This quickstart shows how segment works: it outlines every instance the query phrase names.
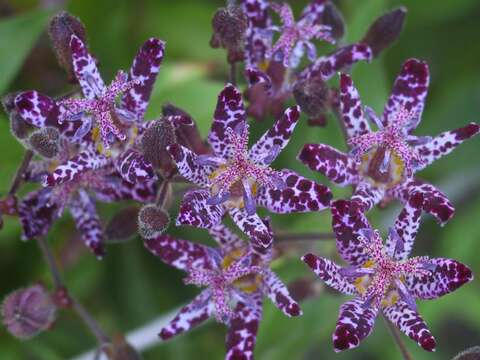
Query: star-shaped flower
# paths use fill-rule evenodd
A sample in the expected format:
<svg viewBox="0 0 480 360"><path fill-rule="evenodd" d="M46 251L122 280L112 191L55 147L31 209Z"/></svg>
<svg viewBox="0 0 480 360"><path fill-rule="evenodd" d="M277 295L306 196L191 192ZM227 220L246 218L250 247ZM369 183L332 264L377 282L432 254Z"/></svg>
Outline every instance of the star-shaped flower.
<svg viewBox="0 0 480 360"><path fill-rule="evenodd" d="M395 82L392 93L385 107L382 118L378 118L370 108L365 108L366 115L378 127L377 131L371 130L360 101L359 95L349 75L342 74L340 82L340 98L341 112L351 151L347 154L323 144L307 144L299 154L299 160L312 169L320 172L340 186L355 185L355 190L352 199L360 211L367 211L383 200L398 199L405 203L420 195L425 201L416 202L422 209L436 217L441 224L445 223L454 215L454 208L445 195L431 185L416 179L413 175L441 157L448 154L464 141L478 134L480 128L475 122L455 130L445 132L435 137L419 137L411 134L420 122L427 94L429 79L428 64L415 59L410 59L405 62L400 73Z"/></svg>
<svg viewBox="0 0 480 360"><path fill-rule="evenodd" d="M286 286L269 268L272 255L272 248L256 247L250 242L246 242L221 224L208 230L219 246L215 248L174 238L168 235L162 235L152 240L146 240L144 243L147 249L166 263L188 273L184 283L207 287L195 299L183 308L178 313L161 331L159 335L164 341L187 331L213 316L219 321L229 326L226 341L227 353L225 359L252 359L259 323L261 319L263 299L267 296L287 317L302 315L300 307L291 297ZM268 221L265 225L269 228Z"/></svg>
<svg viewBox="0 0 480 360"><path fill-rule="evenodd" d="M343 200L332 202L333 226L337 239L337 249L349 266L342 267L327 259L318 257L312 254L307 254L301 259L329 286L348 295L355 295L354 299L345 303L341 306L336 328L333 335L334 351L341 351L359 346L360 342L371 333L376 316L381 312L404 333L428 351L434 351L436 343L425 322L417 311L416 300L434 299L451 292L473 279L472 271L465 265L455 260L444 258L431 258L424 256L408 258L420 223L421 211L409 202L399 215L384 245L378 231L372 229L364 215L353 210L351 202Z"/></svg>
<svg viewBox="0 0 480 360"><path fill-rule="evenodd" d="M213 122L208 139L213 151L212 155L197 155L179 144L171 145L168 150L176 163L180 174L203 189L188 192L183 199L177 223L207 228L220 223L224 213L228 211L237 225L253 239L268 247L272 240L256 211L256 206L260 205L276 213L319 211L330 205L331 193L328 188L305 178L288 169L277 171L269 166L287 144L300 115L299 108L295 106L287 109L284 115L248 150L248 126L240 92L233 85L227 85L219 95Z"/></svg>

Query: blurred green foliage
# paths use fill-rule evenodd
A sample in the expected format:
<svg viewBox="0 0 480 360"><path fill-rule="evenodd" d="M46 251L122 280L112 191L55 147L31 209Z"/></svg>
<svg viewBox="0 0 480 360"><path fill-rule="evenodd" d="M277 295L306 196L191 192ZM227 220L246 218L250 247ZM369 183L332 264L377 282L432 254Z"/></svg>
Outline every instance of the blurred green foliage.
<svg viewBox="0 0 480 360"><path fill-rule="evenodd" d="M478 119L480 99L480 48L478 44L480 5L477 0L440 1L436 0L344 0L338 2L347 23L346 42L360 39L372 21L386 10L402 5L408 8L406 27L398 42L371 64L358 64L351 72L365 103L380 111L400 65L406 58L417 57L429 61L432 77L431 88L419 134L434 134ZM209 49L210 18L222 1L204 0L161 1L157 0L75 0L63 7L81 18L87 28L90 47L100 61L100 69L105 79L111 79L118 69L128 67L137 49L146 38L154 36L167 41L167 51L148 113L149 118L157 118L163 102L169 101L189 111L199 123L203 134L207 133L216 99L227 73L224 51ZM70 289L92 312L109 333L125 333L186 302L197 293L197 289L182 285L182 274L169 268L145 251L139 237L126 244L109 246L106 260L99 262L79 247L72 221L67 217L56 224L48 238L62 262ZM359 349L337 355L332 350L331 339L339 304L346 299L327 291L318 298L303 303L305 317L289 320L266 301L264 319L260 327L256 355L258 359L400 359L400 355L380 318L373 333ZM480 143L476 138L423 172L422 176L442 188L454 201L458 214L442 229L427 215L417 238L415 253L457 258L473 267L474 272L480 273L480 259L477 252L480 242L480 172L476 160ZM47 4L63 1L18 1L1 5L0 10L4 16L0 21L0 92L31 88L54 95L68 91L62 71L57 66L46 35L42 31L55 8L46 8ZM476 280L455 293L438 300L419 304L420 310L438 341L437 354L425 353L409 340L404 340L415 359L449 359L465 348L478 344L480 339L480 284ZM66 359L94 346L94 340L74 315L63 311L54 330L22 344L0 329L0 359ZM35 281L49 282L48 274L34 243L21 243L18 222L13 218L0 234L0 268L1 274L0 295ZM222 359L224 351L224 327L211 322L197 330L146 351L144 359ZM276 163L277 167L291 167L310 177L325 181L322 177L307 170L294 159L304 142L323 142L342 147L343 141L333 117L326 128L309 128L304 121L297 128L289 146ZM3 114L0 123L0 192L5 192L22 154L21 146L11 136ZM299 275L312 276L297 259L308 249L335 258L333 243L308 244L288 250L286 260L276 264L276 269L286 282ZM294 231L329 231L330 215L325 213L273 217L276 228ZM398 205L372 213L372 221L385 231L398 211ZM204 231L171 226L170 231L177 236L196 241L209 241ZM255 123L255 136L259 136L272 122ZM110 217L115 206L101 206L105 220ZM291 1L298 13L307 1ZM346 194L344 190L334 189L337 196ZM172 208L172 217L177 214L175 204Z"/></svg>

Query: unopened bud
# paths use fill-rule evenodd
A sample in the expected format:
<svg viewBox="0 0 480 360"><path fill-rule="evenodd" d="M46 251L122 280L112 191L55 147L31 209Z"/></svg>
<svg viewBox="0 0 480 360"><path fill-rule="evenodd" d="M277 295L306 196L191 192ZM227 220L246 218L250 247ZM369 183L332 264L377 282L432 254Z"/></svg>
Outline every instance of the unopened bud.
<svg viewBox="0 0 480 360"><path fill-rule="evenodd" d="M331 34L333 38L337 40L343 37L345 32L345 25L344 20L341 14L334 4L328 1L325 5L324 11L322 17L322 25L330 26L331 30Z"/></svg>
<svg viewBox="0 0 480 360"><path fill-rule="evenodd" d="M110 347L106 350L109 359L114 360L141 360L142 358L140 354L136 351L134 347L127 342L124 337L120 335L115 335L112 343L108 345Z"/></svg>
<svg viewBox="0 0 480 360"><path fill-rule="evenodd" d="M39 155L49 159L54 157L58 155L59 149L59 144L60 136L59 132L56 128L52 127L47 127L38 130L32 133L29 139L29 142L33 150Z"/></svg>
<svg viewBox="0 0 480 360"><path fill-rule="evenodd" d="M148 204L143 207L140 211L138 217L138 229L141 236L145 239L152 239L164 233L167 228L169 224L170 220L169 214L164 210L156 205L152 204Z"/></svg>
<svg viewBox="0 0 480 360"><path fill-rule="evenodd" d="M11 216L17 215L18 211L18 200L16 196L12 195L7 195L5 198L0 200L0 214L3 214Z"/></svg>
<svg viewBox="0 0 480 360"><path fill-rule="evenodd" d="M139 208L135 206L132 206L122 209L113 216L108 223L105 230L105 235L108 242L123 242L128 240L135 236L138 228L137 223Z"/></svg>
<svg viewBox="0 0 480 360"><path fill-rule="evenodd" d="M313 281L309 278L301 278L292 282L288 285L288 289L292 297L298 301L302 301L311 298L317 297L321 292L323 288L321 284L317 281Z"/></svg>
<svg viewBox="0 0 480 360"><path fill-rule="evenodd" d="M313 77L300 82L295 85L293 92L296 102L306 114L313 118L317 118L324 113L328 103L329 95L329 90L327 84L319 77Z"/></svg>
<svg viewBox="0 0 480 360"><path fill-rule="evenodd" d="M216 48L221 47L227 49L228 55L228 62L231 63L244 60L244 51L245 35L248 24L247 18L240 7L236 6L228 6L230 7L218 9L212 20L213 33L210 42L211 47Z"/></svg>
<svg viewBox="0 0 480 360"><path fill-rule="evenodd" d="M452 359L455 360L479 360L480 358L480 346L474 346L460 353Z"/></svg>
<svg viewBox="0 0 480 360"><path fill-rule="evenodd" d="M70 45L71 36L75 35L85 43L86 39L86 32L83 23L77 18L65 11L61 11L51 19L49 27L49 35L51 40L59 63L66 71L71 82L75 82L76 79L73 68Z"/></svg>
<svg viewBox="0 0 480 360"><path fill-rule="evenodd" d="M22 140L27 138L29 132L32 127L23 120L16 109L14 100L18 93L11 93L6 95L2 99L2 104L6 113L9 115L10 125L10 129L12 133L17 139Z"/></svg>
<svg viewBox="0 0 480 360"><path fill-rule="evenodd" d="M378 18L370 27L366 35L362 41L370 46L375 57L379 55L381 51L382 51L388 47L397 40L403 28L405 18L407 11L405 7L401 7L389 12Z"/></svg>
<svg viewBox="0 0 480 360"><path fill-rule="evenodd" d="M8 295L4 300L2 306L2 314L3 322L10 333L14 336L20 339L28 339L33 337L45 330L49 328L55 319L56 311L56 307L47 291L40 285L34 285L27 288L17 290Z"/></svg>
<svg viewBox="0 0 480 360"><path fill-rule="evenodd" d="M159 120L155 120L151 125L144 133L141 140L141 150L146 160L151 163L154 168L161 171L167 177L175 170L175 166L165 147L176 142L176 138L174 128L172 124L164 118L160 118Z"/></svg>

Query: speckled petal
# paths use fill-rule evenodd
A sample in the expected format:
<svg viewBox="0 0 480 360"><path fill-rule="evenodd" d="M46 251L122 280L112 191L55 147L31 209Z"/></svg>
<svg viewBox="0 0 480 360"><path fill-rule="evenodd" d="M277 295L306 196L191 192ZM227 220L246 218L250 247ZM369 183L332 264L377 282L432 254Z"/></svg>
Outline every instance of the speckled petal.
<svg viewBox="0 0 480 360"><path fill-rule="evenodd" d="M298 316L302 315L302 311L299 305L291 296L286 286L275 273L274 273L268 269L263 273L263 282L267 295L275 305L278 308L286 315L290 317L294 316Z"/></svg>
<svg viewBox="0 0 480 360"><path fill-rule="evenodd" d="M264 84L262 85L266 88L264 89L270 89L272 85L271 79L270 79L269 75L262 71L256 68L246 68L245 71L245 76L249 87L251 87L257 84Z"/></svg>
<svg viewBox="0 0 480 360"><path fill-rule="evenodd" d="M140 182L144 182L153 179L155 176L153 168L151 164L147 162L141 153L137 150L133 148L129 148L118 156L115 160L115 165L117 170L123 179L133 184Z"/></svg>
<svg viewBox="0 0 480 360"><path fill-rule="evenodd" d="M42 128L48 126L58 126L58 120L60 113L60 109L54 100L47 96L41 94L36 91L26 91L19 94L15 97L15 106L23 120L29 124L38 128Z"/></svg>
<svg viewBox="0 0 480 360"><path fill-rule="evenodd" d="M373 327L378 310L370 307L364 307L364 300L360 298L357 298L345 303L341 306L333 338L334 350L337 352L347 350L359 346L361 341L369 335L373 329Z"/></svg>
<svg viewBox="0 0 480 360"><path fill-rule="evenodd" d="M330 54L326 56L318 58L315 62L304 69L299 76L300 79L307 79L313 77L320 76L323 80L327 80L334 76L337 72L350 66L359 61L370 61L372 58L372 51L369 46L361 43L358 43L342 47Z"/></svg>
<svg viewBox="0 0 480 360"><path fill-rule="evenodd" d="M105 156L89 150L80 153L63 164L58 166L55 170L46 177L44 181L44 186L53 186L65 183L66 182L71 181L79 177L84 171L98 169L107 164L108 160Z"/></svg>
<svg viewBox="0 0 480 360"><path fill-rule="evenodd" d="M268 247L272 242L273 238L267 227L258 215L254 214L250 216L248 216L244 208L230 208L229 211L231 217L236 224L243 232L247 234L251 241L261 245L264 247Z"/></svg>
<svg viewBox="0 0 480 360"><path fill-rule="evenodd" d="M187 192L184 197L181 204L179 214L176 223L179 225L188 225L207 229L220 223L225 210L222 205L207 205L207 199L211 197L210 193L205 190L196 190Z"/></svg>
<svg viewBox="0 0 480 360"><path fill-rule="evenodd" d="M434 138L426 144L422 145L417 145L415 148L423 161L421 168L417 166L416 171L424 168L440 158L450 153L458 146L466 140L478 134L480 130L479 124L471 123L464 127L449 131L444 132Z"/></svg>
<svg viewBox="0 0 480 360"><path fill-rule="evenodd" d="M346 74L341 74L340 81L340 100L341 112L347 135L349 139L354 137L363 135L370 132L370 127L363 113L362 105L358 91L354 85L350 76Z"/></svg>
<svg viewBox="0 0 480 360"><path fill-rule="evenodd" d="M303 10L300 18L300 22L305 21L307 18L311 24L322 25L323 21L322 20L323 12L324 14L325 5L329 0L311 0Z"/></svg>
<svg viewBox="0 0 480 360"><path fill-rule="evenodd" d="M275 160L276 156L272 157L268 155L272 152L272 148L276 147L275 154L278 155L287 145L300 116L300 106L293 106L286 109L282 117L276 121L272 127L253 145L249 153L251 159L256 162L262 164L264 159L268 158L267 165Z"/></svg>
<svg viewBox="0 0 480 360"><path fill-rule="evenodd" d="M229 253L234 250L240 248L246 244L245 240L244 240L238 235L232 231L232 230L222 223L219 224L208 229L208 232L217 243L224 252L225 253Z"/></svg>
<svg viewBox="0 0 480 360"><path fill-rule="evenodd" d="M212 301L210 301L211 293L209 289L202 292L190 303L181 309L173 319L164 327L160 331L159 335L163 340L167 340L173 337L189 330L199 325L209 318L214 313L214 305Z"/></svg>
<svg viewBox="0 0 480 360"><path fill-rule="evenodd" d="M149 101L151 93L164 56L165 42L155 38L151 38L142 45L134 60L129 75L129 81L138 80L142 82L135 86L122 96L122 107L136 116L137 121L142 121Z"/></svg>
<svg viewBox="0 0 480 360"><path fill-rule="evenodd" d="M179 144L173 144L169 146L168 145L167 149L170 155L175 162L178 170L180 174L188 180L201 187L208 187L210 183L208 178L208 174L212 172L212 168L207 165L200 165L197 160L198 156L187 148Z"/></svg>
<svg viewBox="0 0 480 360"><path fill-rule="evenodd" d="M158 185L157 180L150 180L143 182L133 184L122 179L118 173L114 173L109 176L106 176L98 185L92 186L96 197L100 200L106 202L112 202L124 200L134 200L143 203L150 203L155 201Z"/></svg>
<svg viewBox="0 0 480 360"><path fill-rule="evenodd" d="M395 118L395 113L403 109L407 111L415 113L417 117L417 121L412 123L407 130L410 132L415 129L420 121L424 106L428 90L429 82L429 71L427 63L421 61L416 59L409 59L403 64L402 69L394 84L392 92L385 107L382 121L385 127L389 125L389 122Z"/></svg>
<svg viewBox="0 0 480 360"><path fill-rule="evenodd" d="M345 186L358 182L358 174L357 165L353 159L346 154L328 145L322 144L306 144L299 154L297 158L311 169L321 173L340 186Z"/></svg>
<svg viewBox="0 0 480 360"><path fill-rule="evenodd" d="M421 315L414 311L405 303L399 300L395 305L387 307L383 311L386 317L399 328L402 332L408 336L424 349L428 351L435 351L436 342Z"/></svg>
<svg viewBox="0 0 480 360"><path fill-rule="evenodd" d="M434 299L454 291L463 285L473 280L472 270L465 265L455 260L446 258L433 258L428 261L428 263L436 266L431 275L417 276L410 276L407 280L407 286L415 296L421 299Z"/></svg>
<svg viewBox="0 0 480 360"><path fill-rule="evenodd" d="M360 182L355 189L351 199L363 212L367 212L376 205L384 198L385 194L384 190L376 187L367 182Z"/></svg>
<svg viewBox="0 0 480 360"><path fill-rule="evenodd" d="M102 258L105 254L103 242L104 239L102 227L94 202L85 191L80 191L77 198L71 201L68 208L75 222L77 228L85 245L99 258Z"/></svg>
<svg viewBox="0 0 480 360"><path fill-rule="evenodd" d="M271 26L271 19L268 12L269 6L269 2L266 0L240 0L241 6L248 19L248 26L246 34L245 52L246 54L246 64L250 67L256 67L264 63L266 57L266 53L272 44L272 34L266 30Z"/></svg>
<svg viewBox="0 0 480 360"><path fill-rule="evenodd" d="M286 184L286 188L282 190L278 189L271 189L264 187L260 188L256 197L256 201L257 205L267 208L270 212L277 213L308 212L313 211L320 211L330 206L330 202L332 198L332 193L328 187L305 178L290 170L285 169L281 171L281 177Z"/></svg>
<svg viewBox="0 0 480 360"><path fill-rule="evenodd" d="M346 278L339 273L339 271L342 268L336 264L332 261L327 259L318 257L310 253L303 256L301 260L307 264L319 278L325 282L325 284L336 290L349 295L353 295L357 293L355 286Z"/></svg>
<svg viewBox="0 0 480 360"><path fill-rule="evenodd" d="M218 96L218 99L211 129L208 139L216 155L225 159L229 159L232 155L232 148L230 144L226 142L226 128L233 128L241 122L246 120L246 115L242 98L240 91L230 84L227 84Z"/></svg>
<svg viewBox="0 0 480 360"><path fill-rule="evenodd" d="M358 239L358 231L361 229L370 228L368 221L363 213L356 207L352 206L351 202L346 200L338 200L333 202L331 206L332 214L332 225L336 238L337 249L341 257L350 264L356 266L362 266L368 259L368 257L363 250L363 246Z"/></svg>
<svg viewBox="0 0 480 360"><path fill-rule="evenodd" d="M230 320L226 341L226 360L253 360L254 356L253 352L256 342L256 338L259 325L262 315L262 295L258 293L255 293L251 296L252 300L247 304L243 302L238 302L234 310L236 316Z"/></svg>
<svg viewBox="0 0 480 360"><path fill-rule="evenodd" d="M102 94L105 89L105 85L99 73L95 59L91 56L82 40L75 35L72 35L70 42L70 47L72 56L72 60L75 74L82 88L85 98L90 99L94 99L96 95Z"/></svg>

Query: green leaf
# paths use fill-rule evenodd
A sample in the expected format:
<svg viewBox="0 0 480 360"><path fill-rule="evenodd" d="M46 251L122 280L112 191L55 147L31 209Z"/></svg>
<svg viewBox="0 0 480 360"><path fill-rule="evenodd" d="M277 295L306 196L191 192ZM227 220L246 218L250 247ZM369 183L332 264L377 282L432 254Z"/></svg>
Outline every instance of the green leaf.
<svg viewBox="0 0 480 360"><path fill-rule="evenodd" d="M2 75L0 78L0 93L4 92L17 73L36 41L44 29L51 15L51 11L35 11L17 17L9 18L0 22L0 52L2 55L0 58L0 72Z"/></svg>

